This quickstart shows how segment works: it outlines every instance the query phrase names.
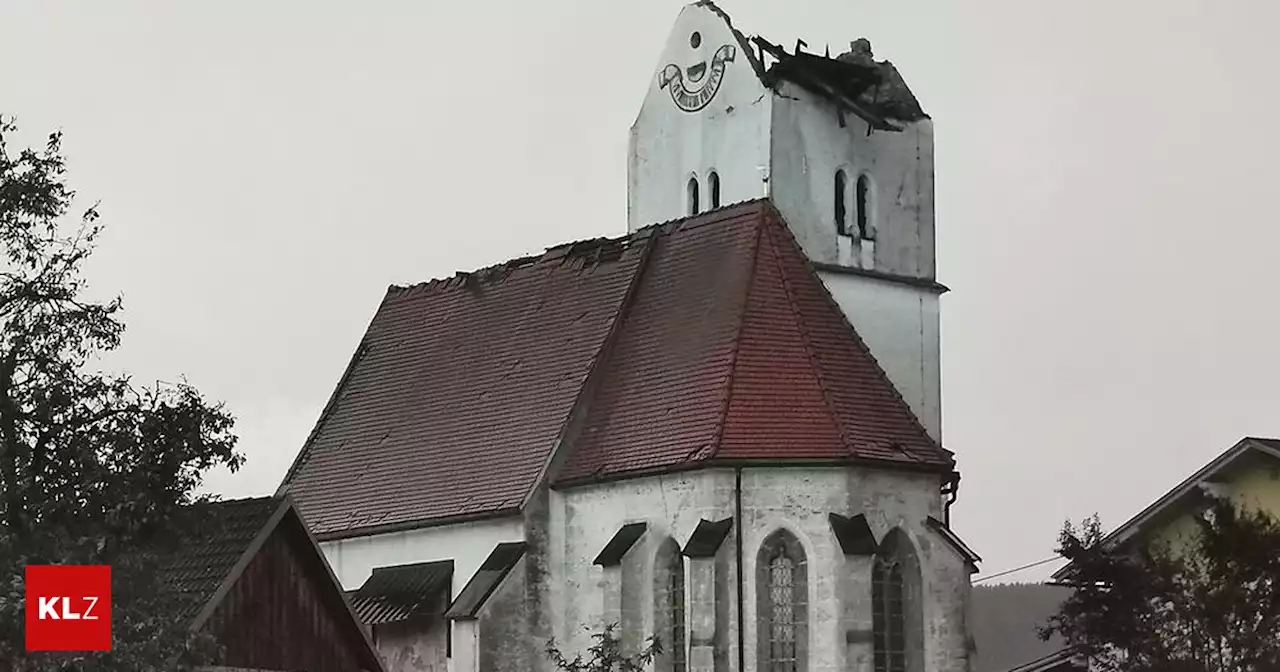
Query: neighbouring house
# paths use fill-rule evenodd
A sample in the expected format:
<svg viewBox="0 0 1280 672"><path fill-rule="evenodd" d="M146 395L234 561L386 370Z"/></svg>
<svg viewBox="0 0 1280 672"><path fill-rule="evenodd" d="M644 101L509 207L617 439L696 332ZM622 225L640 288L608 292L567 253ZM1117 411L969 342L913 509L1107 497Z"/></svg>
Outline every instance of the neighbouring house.
<svg viewBox="0 0 1280 672"><path fill-rule="evenodd" d="M1262 510L1280 518L1280 439L1246 437L1221 454L1136 515L1104 537L1103 543L1122 548L1157 543L1175 550L1196 532L1196 517L1204 513L1211 505L1213 498L1228 498L1237 506ZM1073 565L1068 564L1053 575L1055 581L1069 582ZM1071 657L1064 650L1061 655Z"/></svg>
<svg viewBox="0 0 1280 672"><path fill-rule="evenodd" d="M207 524L184 537L158 580L165 590L183 597L190 609L177 617L191 619L191 629L211 632L224 649L223 665L212 670L252 670L256 672L385 672L363 627L353 613L323 555L289 498L264 497L199 504L208 508Z"/></svg>
<svg viewBox="0 0 1280 672"><path fill-rule="evenodd" d="M571 656L588 648L591 630L618 623L625 647L634 650L655 633L665 645L657 671L960 672L970 669L969 589L979 558L948 525L960 481L953 454L942 446L939 368L939 298L946 290L935 278L932 125L898 73L861 39L835 57L788 50L737 31L717 6L705 0L683 8L665 47L630 137L627 234L554 246L544 253L436 281L389 290L278 492L293 497L392 671L548 670L546 643L552 639Z"/></svg>

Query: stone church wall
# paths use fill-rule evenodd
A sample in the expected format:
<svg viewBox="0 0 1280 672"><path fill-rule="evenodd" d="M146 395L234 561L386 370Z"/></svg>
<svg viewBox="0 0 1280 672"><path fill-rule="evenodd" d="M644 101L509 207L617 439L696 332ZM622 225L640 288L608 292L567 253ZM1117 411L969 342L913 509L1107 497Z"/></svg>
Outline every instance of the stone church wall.
<svg viewBox="0 0 1280 672"><path fill-rule="evenodd" d="M760 468L742 470L744 601L745 672L756 671L756 555L764 538L781 527L793 533L803 547L808 563L808 672L870 671L870 560L844 557L830 527L827 514L865 515L878 539L897 527L909 538L921 564L922 610L925 670L929 672L967 672L968 661L965 621L970 576L964 560L924 524L927 516L942 518L939 476L839 468ZM704 470L575 488L551 494L548 557L547 590L555 595L549 602L556 637L568 651L584 651L590 644L587 628L598 628L610 620L622 621L632 646L654 631L654 560L659 546L669 535L683 546L701 519L713 521L734 517L734 471ZM692 562L686 559L690 640L698 644L698 614L713 613L717 656L705 658L705 667L692 655L690 670L737 670L736 533L731 531L718 552L715 572L693 572ZM645 521L648 530L628 553L616 579L591 562L622 524ZM718 608L699 608L697 595L717 595Z"/></svg>

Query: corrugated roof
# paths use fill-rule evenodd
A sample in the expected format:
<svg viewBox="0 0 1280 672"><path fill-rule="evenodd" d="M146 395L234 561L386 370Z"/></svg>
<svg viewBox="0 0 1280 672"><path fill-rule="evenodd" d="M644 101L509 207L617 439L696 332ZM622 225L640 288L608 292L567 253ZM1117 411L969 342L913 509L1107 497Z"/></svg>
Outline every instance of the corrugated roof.
<svg viewBox="0 0 1280 672"><path fill-rule="evenodd" d="M841 312L775 210L765 201L754 201L643 230L625 238L560 246L543 255L457 278L388 292L338 389L285 482L316 535L335 536L517 510L544 473L553 449L563 441L566 459L552 480L563 484L727 462L759 462L872 460L933 469L951 468L952 456L930 439ZM567 435L571 415L582 418Z"/></svg>
<svg viewBox="0 0 1280 672"><path fill-rule="evenodd" d="M353 610L365 625L377 625L401 621L428 614L443 614L446 600L442 598L443 592L449 588L453 570L453 561L447 560L375 568L369 578L359 589L348 594Z"/></svg>

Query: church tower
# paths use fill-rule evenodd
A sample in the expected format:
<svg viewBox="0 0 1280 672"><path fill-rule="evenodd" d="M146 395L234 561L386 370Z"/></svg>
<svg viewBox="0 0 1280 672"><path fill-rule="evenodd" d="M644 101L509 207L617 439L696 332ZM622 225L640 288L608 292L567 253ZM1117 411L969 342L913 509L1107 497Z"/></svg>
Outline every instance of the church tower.
<svg viewBox="0 0 1280 672"><path fill-rule="evenodd" d="M738 202L765 197L777 208L830 292L928 432L941 442L939 296L947 290L936 281L935 259L933 136L931 123L892 63L874 59L870 43L860 38L837 56L810 54L802 42L791 50L739 32L712 2L706 0L687 6L677 17L630 135L628 173L628 222L630 230Z"/></svg>

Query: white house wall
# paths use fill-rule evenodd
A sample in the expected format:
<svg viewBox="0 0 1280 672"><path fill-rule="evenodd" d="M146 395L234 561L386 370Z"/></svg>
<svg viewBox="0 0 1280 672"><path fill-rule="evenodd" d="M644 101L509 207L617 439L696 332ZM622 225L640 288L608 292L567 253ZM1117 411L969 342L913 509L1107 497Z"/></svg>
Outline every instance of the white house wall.
<svg viewBox="0 0 1280 672"><path fill-rule="evenodd" d="M698 177L703 211L709 209L710 195L706 176L714 169L721 181L721 205L765 197L763 177L768 164L770 109L771 99L755 72L746 51L721 16L705 6L688 6L680 13L660 57L638 117L631 128L628 173L628 230L688 215L686 192L689 177ZM689 81L688 68L704 62L709 70L718 49L731 48L734 60L726 62L723 78L714 97L701 110L690 112L678 108L671 95L672 83L662 86L663 74L670 65L680 69L682 80L692 90L708 85L710 73L704 75L698 83ZM699 48L691 48L690 37L696 31L700 37Z"/></svg>
<svg viewBox="0 0 1280 672"><path fill-rule="evenodd" d="M934 290L913 285L846 273L821 271L818 275L896 388L932 437L941 443L940 333L939 294Z"/></svg>
<svg viewBox="0 0 1280 672"><path fill-rule="evenodd" d="M524 530L522 517L508 518L437 526L413 530L322 542L321 548L344 590L356 590L368 579L374 568L433 561L453 560L454 564L450 599L456 597L498 543L524 541Z"/></svg>

